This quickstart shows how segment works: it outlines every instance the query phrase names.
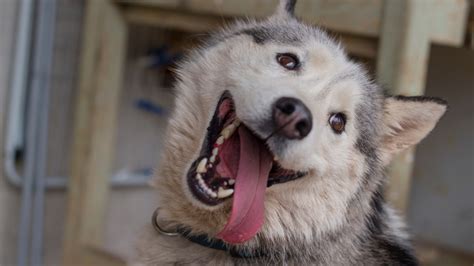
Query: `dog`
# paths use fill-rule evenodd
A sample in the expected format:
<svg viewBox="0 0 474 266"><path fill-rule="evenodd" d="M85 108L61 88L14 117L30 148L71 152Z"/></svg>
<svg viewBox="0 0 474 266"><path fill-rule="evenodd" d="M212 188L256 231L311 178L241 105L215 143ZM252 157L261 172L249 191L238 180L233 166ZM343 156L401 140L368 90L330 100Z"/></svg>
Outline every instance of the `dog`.
<svg viewBox="0 0 474 266"><path fill-rule="evenodd" d="M148 265L270 265L277 264L300 265L417 265L409 237L401 220L384 200L383 193L386 180L384 170L394 155L418 143L431 131L447 109L447 103L439 98L423 97L389 96L369 78L364 67L350 60L340 44L319 28L302 23L294 16L295 0L282 0L273 15L263 20L238 22L212 35L206 43L189 54L177 69L176 102L169 124L158 176L154 182L159 194L160 202L152 223L140 237L138 262Z"/></svg>

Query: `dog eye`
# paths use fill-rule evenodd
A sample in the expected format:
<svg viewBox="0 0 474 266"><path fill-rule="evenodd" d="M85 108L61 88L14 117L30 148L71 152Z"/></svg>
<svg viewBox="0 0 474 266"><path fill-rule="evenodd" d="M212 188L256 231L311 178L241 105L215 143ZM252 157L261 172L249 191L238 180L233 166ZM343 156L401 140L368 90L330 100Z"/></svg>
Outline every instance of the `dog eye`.
<svg viewBox="0 0 474 266"><path fill-rule="evenodd" d="M338 134L341 134L344 130L346 122L346 118L344 114L340 113L334 113L336 114L332 114L329 119L329 123L334 132Z"/></svg>
<svg viewBox="0 0 474 266"><path fill-rule="evenodd" d="M299 67L300 63L297 56L293 54L289 53L284 53L282 54L277 54L277 56L276 58L278 63L285 68L289 70L297 70Z"/></svg>

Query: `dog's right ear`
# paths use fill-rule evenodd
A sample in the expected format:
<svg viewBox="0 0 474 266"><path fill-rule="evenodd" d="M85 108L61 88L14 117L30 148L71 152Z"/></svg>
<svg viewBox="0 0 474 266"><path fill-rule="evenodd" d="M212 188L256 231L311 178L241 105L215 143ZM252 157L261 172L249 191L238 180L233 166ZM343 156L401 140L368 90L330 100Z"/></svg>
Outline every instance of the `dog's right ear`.
<svg viewBox="0 0 474 266"><path fill-rule="evenodd" d="M294 11L295 11L295 7L297 0L280 0L280 1L274 16L281 17L293 17L295 16Z"/></svg>
<svg viewBox="0 0 474 266"><path fill-rule="evenodd" d="M418 143L434 128L438 121L447 110L447 104L443 99L420 96L410 97L400 96L387 97L384 104L383 125L382 127L383 131L381 150L381 159L384 165L388 164L394 155Z"/></svg>

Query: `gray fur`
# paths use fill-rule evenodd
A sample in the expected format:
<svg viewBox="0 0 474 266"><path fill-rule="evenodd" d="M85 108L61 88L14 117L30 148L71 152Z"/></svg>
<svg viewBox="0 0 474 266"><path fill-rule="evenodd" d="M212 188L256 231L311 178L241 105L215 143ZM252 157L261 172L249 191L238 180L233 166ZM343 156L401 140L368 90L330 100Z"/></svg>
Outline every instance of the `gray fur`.
<svg viewBox="0 0 474 266"><path fill-rule="evenodd" d="M288 16L290 17L294 17L296 2L298 1L294 0L283 0L285 1L280 1L279 8L278 6L277 14L282 15Z"/></svg>
<svg viewBox="0 0 474 266"><path fill-rule="evenodd" d="M263 250L270 256L248 260L232 258L229 254L197 245L181 237L171 238L154 233L150 228L141 236L138 261L149 265L186 264L245 265L249 264L266 265L282 264L295 265L415 265L416 261L409 239L399 218L382 198L386 180L384 169L393 155L402 149L415 144L429 133L446 109L445 104L434 99L404 98L386 98L380 88L369 79L365 70L347 57L340 45L319 29L302 23L292 17L295 1L281 1L277 14L261 22L253 21L239 22L213 35L205 45L191 53L178 70L177 98L175 111L171 118L156 186L160 194L161 221L171 227L183 224L196 234L206 234L213 238L226 222L230 209L230 200L215 208L210 208L195 200L186 187L185 177L191 163L198 155L209 122L219 96L227 89L235 99L237 115L256 135L266 139L269 149L280 158L279 162L287 169L309 171L306 177L267 188L265 202L265 223L260 233L249 241L234 248L250 251ZM315 126L309 136L299 141L282 139L277 136L268 138L274 129L270 117L272 103L281 96L299 97L313 112ZM288 52L299 54L303 68L297 73L286 72L274 62L274 52ZM326 123L328 114L335 111L348 112L347 132L336 137Z"/></svg>

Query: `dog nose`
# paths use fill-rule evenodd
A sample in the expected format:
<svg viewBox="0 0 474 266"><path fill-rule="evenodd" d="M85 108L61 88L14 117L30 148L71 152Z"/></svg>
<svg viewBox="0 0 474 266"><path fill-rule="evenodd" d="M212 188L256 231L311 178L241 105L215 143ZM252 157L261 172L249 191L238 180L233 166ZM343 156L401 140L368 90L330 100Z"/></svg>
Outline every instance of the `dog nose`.
<svg viewBox="0 0 474 266"><path fill-rule="evenodd" d="M275 102L273 109L273 118L276 128L277 133L289 139L302 139L308 135L312 128L312 114L303 102L295 98L287 97L282 97Z"/></svg>

